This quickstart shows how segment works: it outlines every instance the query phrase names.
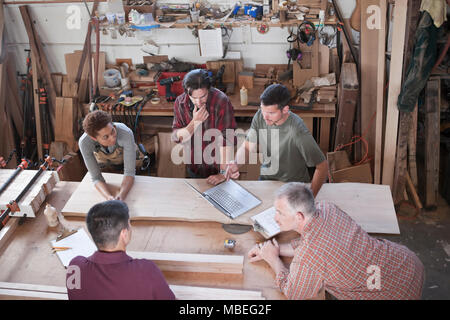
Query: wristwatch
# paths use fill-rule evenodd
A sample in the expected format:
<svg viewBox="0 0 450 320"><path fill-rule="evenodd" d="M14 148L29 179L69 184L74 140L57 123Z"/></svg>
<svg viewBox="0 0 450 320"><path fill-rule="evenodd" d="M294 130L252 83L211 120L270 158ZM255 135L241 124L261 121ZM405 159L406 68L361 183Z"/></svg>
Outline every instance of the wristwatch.
<svg viewBox="0 0 450 320"><path fill-rule="evenodd" d="M225 175L226 174L226 170L222 169L219 171L219 174Z"/></svg>

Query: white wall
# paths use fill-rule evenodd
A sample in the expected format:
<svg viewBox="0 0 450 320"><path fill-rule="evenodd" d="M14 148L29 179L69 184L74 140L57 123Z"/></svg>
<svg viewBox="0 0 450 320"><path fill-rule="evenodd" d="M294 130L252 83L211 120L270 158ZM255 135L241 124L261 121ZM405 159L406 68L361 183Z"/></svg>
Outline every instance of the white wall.
<svg viewBox="0 0 450 320"><path fill-rule="evenodd" d="M29 11L35 22L35 26L44 45L51 71L66 73L64 55L75 50L82 50L86 33L89 16L83 3L62 4L29 4ZM233 29L228 51L239 51L244 59L245 67L252 68L257 64L280 64L287 63L285 53L289 46L286 40L288 33L287 28L271 28L267 34L260 34L253 28L247 26ZM190 29L161 29L145 32L144 36L154 41L159 47L158 53L174 57L182 61L197 63L204 63L212 58L200 57L198 41L192 34ZM14 52L18 71L24 74L26 54L23 49L29 49L29 43L20 12L17 5L5 5L5 17L6 37L8 50ZM132 58L133 63L142 63L142 56L149 55L141 50L144 42L141 36L132 38L118 35L118 39L112 39L109 34L105 36L101 35L101 50L106 52L107 63L113 63L116 58ZM66 21L70 14L66 12L69 5L79 6L81 13L81 30L69 30L66 25ZM355 4L355 0L338 0L344 18L350 17ZM211 3L223 3L232 5L235 0L210 0ZM99 4L100 14L108 11L107 3L103 2ZM157 2L168 2L181 3L188 0L161 0ZM90 10L93 4L88 2Z"/></svg>

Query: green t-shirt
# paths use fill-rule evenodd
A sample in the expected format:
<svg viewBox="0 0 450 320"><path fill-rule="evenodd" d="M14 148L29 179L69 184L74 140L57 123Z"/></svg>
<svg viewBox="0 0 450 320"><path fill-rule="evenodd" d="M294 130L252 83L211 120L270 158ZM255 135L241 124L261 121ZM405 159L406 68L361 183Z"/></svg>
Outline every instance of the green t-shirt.
<svg viewBox="0 0 450 320"><path fill-rule="evenodd" d="M286 121L282 125L278 126L274 125L268 126L262 116L261 110L258 110L253 118L250 130L247 134L246 138L249 142L258 143L259 152L263 154L263 160L260 171L260 180L278 180L286 182L310 182L310 178L307 167L314 167L325 160L325 156L311 134L301 118L297 115L289 111L289 115Z"/></svg>

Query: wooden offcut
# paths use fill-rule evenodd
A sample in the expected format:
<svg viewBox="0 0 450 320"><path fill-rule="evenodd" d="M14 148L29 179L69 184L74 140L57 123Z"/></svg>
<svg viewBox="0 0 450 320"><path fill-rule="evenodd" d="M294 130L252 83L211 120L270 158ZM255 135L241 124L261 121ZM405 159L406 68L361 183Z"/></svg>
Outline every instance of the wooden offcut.
<svg viewBox="0 0 450 320"><path fill-rule="evenodd" d="M200 272L211 273L234 274L242 274L243 270L244 257L237 255L221 255L190 253L192 254L184 253L149 252L139 252L132 251L126 253L136 259L148 259L153 261L161 271L182 272Z"/></svg>
<svg viewBox="0 0 450 320"><path fill-rule="evenodd" d="M75 138L78 134L78 119L77 115L78 109L77 98L72 98L56 97L56 104L55 117L56 121L55 126L55 141L65 142L70 150L76 152L78 151L78 144Z"/></svg>

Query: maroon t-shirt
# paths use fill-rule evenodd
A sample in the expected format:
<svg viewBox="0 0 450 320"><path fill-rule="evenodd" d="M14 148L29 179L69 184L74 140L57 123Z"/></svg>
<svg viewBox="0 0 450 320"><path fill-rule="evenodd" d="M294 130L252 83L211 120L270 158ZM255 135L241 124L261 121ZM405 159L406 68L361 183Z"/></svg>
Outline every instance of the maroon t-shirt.
<svg viewBox="0 0 450 320"><path fill-rule="evenodd" d="M98 251L88 258L80 256L73 258L68 268L66 285L68 290L68 296L70 300L172 300L176 297L169 287L162 273L153 261L145 259L134 259L126 254L124 251L110 252Z"/></svg>

